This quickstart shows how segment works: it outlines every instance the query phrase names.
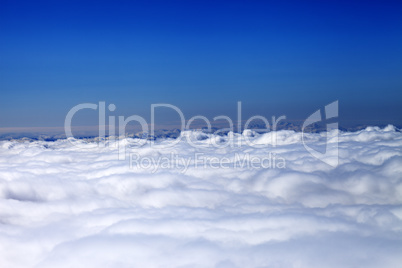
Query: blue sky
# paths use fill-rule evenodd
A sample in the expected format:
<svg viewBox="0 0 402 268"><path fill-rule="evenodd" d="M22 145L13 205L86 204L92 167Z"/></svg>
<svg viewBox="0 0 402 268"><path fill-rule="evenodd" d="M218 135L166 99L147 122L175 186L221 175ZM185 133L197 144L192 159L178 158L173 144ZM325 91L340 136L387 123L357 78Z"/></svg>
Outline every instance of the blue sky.
<svg viewBox="0 0 402 268"><path fill-rule="evenodd" d="M222 114L234 114L237 101L242 101L245 114L286 115L290 119L303 119L319 108L335 100L339 100L341 122L402 124L402 2L397 1L242 1L6 1L0 0L0 127L41 127L62 126L68 110L79 103L104 101L117 105L116 115L130 115L137 114L148 117L151 103L170 103L182 109L186 116L201 114L210 117ZM96 125L96 114L87 113L76 119L76 125Z"/></svg>

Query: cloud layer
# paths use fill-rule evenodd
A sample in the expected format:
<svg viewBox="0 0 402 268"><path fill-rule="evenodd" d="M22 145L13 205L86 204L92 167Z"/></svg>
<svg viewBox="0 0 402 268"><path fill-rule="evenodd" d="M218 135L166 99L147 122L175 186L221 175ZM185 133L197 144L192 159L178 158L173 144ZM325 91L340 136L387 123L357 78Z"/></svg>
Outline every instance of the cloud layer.
<svg viewBox="0 0 402 268"><path fill-rule="evenodd" d="M260 135L247 130L242 135L231 133L224 137L196 132L182 132L183 140L173 145L174 140L160 140L137 147L132 139L108 141L105 147L96 147L96 143L83 140L58 140L53 142L16 140L0 141L0 267L267 267L385 267L394 268L402 263L402 148L402 133L390 126L383 129L372 127L356 132L332 132L325 134L306 134L305 141L309 147L321 150L329 140L327 157L331 158L339 134L339 166L333 167L314 157L303 147L301 133L290 131L279 131ZM126 160L118 160L117 143L128 148Z"/></svg>

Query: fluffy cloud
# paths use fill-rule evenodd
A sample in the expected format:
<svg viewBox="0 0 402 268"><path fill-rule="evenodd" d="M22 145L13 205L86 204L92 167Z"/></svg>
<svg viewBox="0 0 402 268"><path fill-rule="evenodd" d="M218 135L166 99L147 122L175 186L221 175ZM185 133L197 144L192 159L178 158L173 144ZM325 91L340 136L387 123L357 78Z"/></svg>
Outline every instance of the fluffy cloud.
<svg viewBox="0 0 402 268"><path fill-rule="evenodd" d="M289 131L273 132L261 135L247 130L243 135L231 133L224 137L194 132L183 133L181 141L173 145L174 140L158 140L153 144L149 141L141 147L135 146L132 139L109 141L105 147L98 147L94 142L82 140L58 140L53 142L16 140L0 141L0 267L280 267L398 267L402 261L402 144L402 133L390 126L383 129L372 127L356 132L307 133L305 140L309 147L320 149L329 142L329 158L339 133L339 166L333 167L312 156L303 146L301 133ZM117 144L128 147L126 161L118 160Z"/></svg>

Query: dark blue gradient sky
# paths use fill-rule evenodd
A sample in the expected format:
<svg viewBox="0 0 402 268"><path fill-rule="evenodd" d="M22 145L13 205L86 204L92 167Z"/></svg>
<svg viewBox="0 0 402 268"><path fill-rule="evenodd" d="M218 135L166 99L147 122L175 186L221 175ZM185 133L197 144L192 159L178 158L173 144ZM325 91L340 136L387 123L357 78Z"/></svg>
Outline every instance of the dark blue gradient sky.
<svg viewBox="0 0 402 268"><path fill-rule="evenodd" d="M290 119L303 119L319 108L335 100L340 100L340 121L373 124L402 124L402 1L378 1L141 1L6 1L0 0L0 127L62 126L68 110L79 103L104 101L117 105L114 115L127 115L137 114L148 117L151 103L170 103L182 109L186 116L200 114L211 117L221 114L234 115L237 101L242 101L244 114L285 115ZM76 118L76 125L96 125L96 112Z"/></svg>

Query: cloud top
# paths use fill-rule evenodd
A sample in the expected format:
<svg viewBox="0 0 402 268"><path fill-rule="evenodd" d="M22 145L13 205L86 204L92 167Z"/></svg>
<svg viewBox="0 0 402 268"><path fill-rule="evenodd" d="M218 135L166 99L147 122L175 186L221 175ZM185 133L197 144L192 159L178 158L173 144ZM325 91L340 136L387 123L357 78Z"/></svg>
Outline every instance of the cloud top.
<svg viewBox="0 0 402 268"><path fill-rule="evenodd" d="M125 161L118 160L116 146L110 141L106 147L96 147L92 141L76 140L77 147L67 139L53 141L0 141L0 267L278 267L397 267L402 261L402 143L402 134L391 125L383 129L372 127L353 132L307 133L305 139L308 145L318 149L333 137L339 136L339 166L331 167L307 152L301 142L300 132L282 131L261 134L246 130L243 134L230 133L223 137L197 132L186 132L181 135L191 138L193 146L185 139L172 146L168 146L173 140L156 140L157 146L151 146L151 141L140 147L133 146L128 152L134 154L136 158L127 157ZM225 144L231 137L235 143L248 139L258 146L251 145L211 147L210 144ZM253 166L239 165L244 159L265 159L266 163ZM129 145L133 143L132 138L114 142ZM197 158L213 161L205 165L197 164ZM284 166L273 165L274 160L284 159ZM223 158L227 159L223 168L218 162Z"/></svg>

